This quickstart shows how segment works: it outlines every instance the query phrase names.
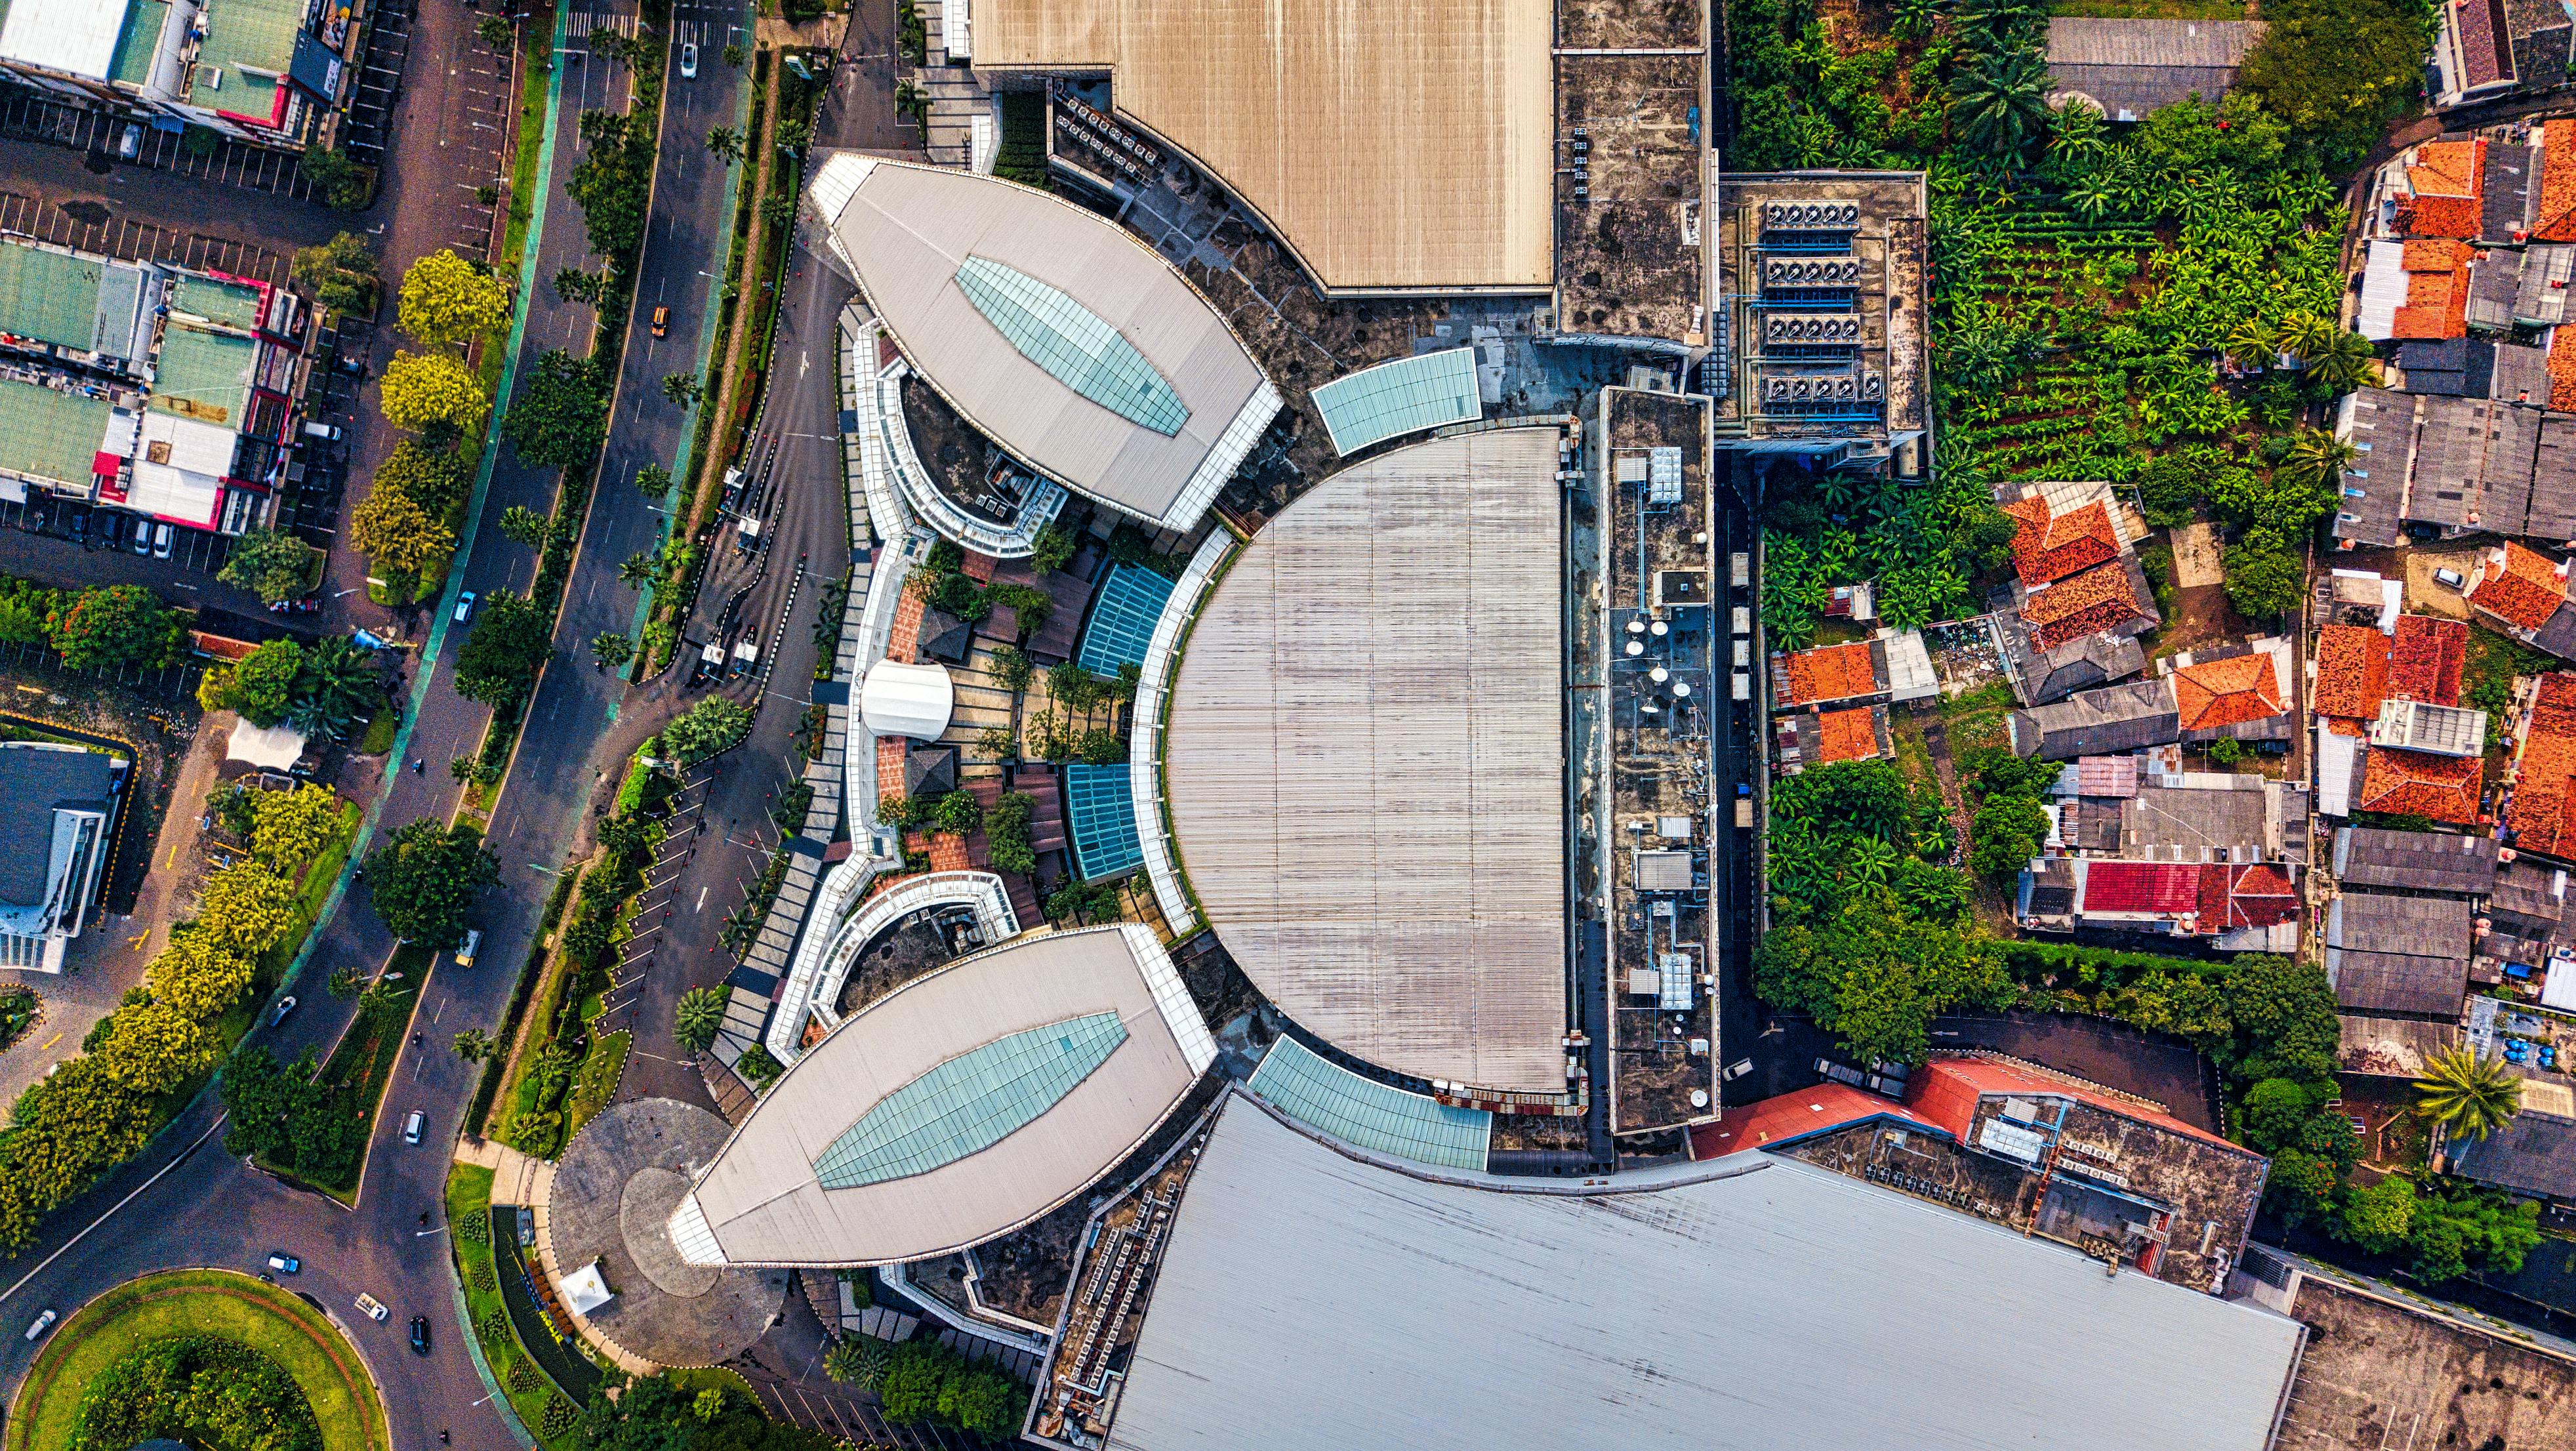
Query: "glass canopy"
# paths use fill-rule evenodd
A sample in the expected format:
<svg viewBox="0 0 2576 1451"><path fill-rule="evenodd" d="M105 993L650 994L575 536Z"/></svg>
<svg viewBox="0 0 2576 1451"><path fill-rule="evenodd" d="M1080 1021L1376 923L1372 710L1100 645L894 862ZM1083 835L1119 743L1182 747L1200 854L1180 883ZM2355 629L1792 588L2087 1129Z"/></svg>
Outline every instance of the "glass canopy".
<svg viewBox="0 0 2576 1451"><path fill-rule="evenodd" d="M1009 1034L943 1062L884 1097L834 1140L814 1165L824 1189L855 1188L928 1172L990 1147L1041 1116L1092 1073L1128 1038L1117 1013L1100 1013Z"/></svg>
<svg viewBox="0 0 2576 1451"><path fill-rule="evenodd" d="M1082 396L1166 437L1176 435L1190 413L1170 384L1115 327L1063 291L991 259L970 255L957 270L956 281L968 300L1022 354Z"/></svg>

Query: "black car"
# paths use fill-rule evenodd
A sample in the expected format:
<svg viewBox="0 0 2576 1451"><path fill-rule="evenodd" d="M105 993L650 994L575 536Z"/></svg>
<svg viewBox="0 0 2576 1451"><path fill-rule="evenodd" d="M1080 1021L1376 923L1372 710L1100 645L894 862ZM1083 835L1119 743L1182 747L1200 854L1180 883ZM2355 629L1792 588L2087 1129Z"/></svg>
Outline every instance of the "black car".
<svg viewBox="0 0 2576 1451"><path fill-rule="evenodd" d="M431 1353L430 1334L430 1323L426 1316L414 1316L409 1323L409 1334L410 1346L414 1353L425 1357Z"/></svg>

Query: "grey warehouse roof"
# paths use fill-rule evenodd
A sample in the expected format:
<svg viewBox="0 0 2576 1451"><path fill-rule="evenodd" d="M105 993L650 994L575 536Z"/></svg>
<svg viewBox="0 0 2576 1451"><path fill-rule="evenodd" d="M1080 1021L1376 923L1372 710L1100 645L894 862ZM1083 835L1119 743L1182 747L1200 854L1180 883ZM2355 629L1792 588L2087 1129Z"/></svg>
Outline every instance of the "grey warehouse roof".
<svg viewBox="0 0 2576 1451"><path fill-rule="evenodd" d="M1662 1187L1607 1193L1474 1176L1419 1177L1337 1153L1241 1098L1227 1102L1183 1198L1107 1444L1122 1451L1346 1451L1353 1447L1480 1451L1550 1438L1630 1451L1830 1447L1845 1451L2012 1447L2025 1451L2258 1451L2267 1444L2303 1338L2296 1321L2132 1273L2110 1275L2082 1255L1862 1181L1754 1150L1662 1176Z"/></svg>
<svg viewBox="0 0 2576 1451"><path fill-rule="evenodd" d="M1413 1077L1530 1093L1565 1089L1562 662L1556 430L1513 427L1407 445L1341 471L1288 506L1248 543L1201 612L1177 671L1167 729L1168 798L1179 855L1206 917L1247 975L1288 1016L1351 1055Z"/></svg>
<svg viewBox="0 0 2576 1451"><path fill-rule="evenodd" d="M2492 837L2348 827L2337 830L2334 848L2334 875L2348 887L2383 887L2401 890L2486 895L2495 888L2498 844Z"/></svg>
<svg viewBox="0 0 2576 1451"><path fill-rule="evenodd" d="M2456 1171L2464 1177L2529 1195L2564 1201L2576 1201L2576 1121L2525 1109L2484 1140L2455 1141Z"/></svg>
<svg viewBox="0 0 2576 1451"><path fill-rule="evenodd" d="M848 1265L919 1259L963 1248L1021 1226L1082 1191L1139 1145L1171 1111L1214 1057L1214 1044L1170 961L1148 928L1125 926L1024 937L922 976L857 1012L796 1060L715 1156L671 1220L672 1239L691 1264Z"/></svg>
<svg viewBox="0 0 2576 1451"><path fill-rule="evenodd" d="M1164 259L1112 222L1042 191L961 170L912 165L843 152L827 156L809 189L831 243L912 366L964 417L1008 452L1073 489L1171 529L1193 527L1281 406L1279 396L1220 316Z"/></svg>

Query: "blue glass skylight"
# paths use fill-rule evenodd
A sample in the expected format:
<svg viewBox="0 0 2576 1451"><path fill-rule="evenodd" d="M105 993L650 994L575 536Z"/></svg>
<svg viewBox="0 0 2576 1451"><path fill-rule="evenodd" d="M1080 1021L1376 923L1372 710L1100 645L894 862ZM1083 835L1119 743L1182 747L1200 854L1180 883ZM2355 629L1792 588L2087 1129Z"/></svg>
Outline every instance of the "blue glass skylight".
<svg viewBox="0 0 2576 1451"><path fill-rule="evenodd" d="M825 1189L855 1188L929 1172L996 1144L1044 1114L1100 1066L1129 1036L1117 1013L1101 1013L1009 1034L941 1063L883 1098L833 1141L814 1166Z"/></svg>
<svg viewBox="0 0 2576 1451"><path fill-rule="evenodd" d="M1176 435L1190 413L1170 384L1117 329L1065 292L989 258L969 256L959 268L955 279L968 300L1018 351L1079 394L1139 425L1168 436Z"/></svg>

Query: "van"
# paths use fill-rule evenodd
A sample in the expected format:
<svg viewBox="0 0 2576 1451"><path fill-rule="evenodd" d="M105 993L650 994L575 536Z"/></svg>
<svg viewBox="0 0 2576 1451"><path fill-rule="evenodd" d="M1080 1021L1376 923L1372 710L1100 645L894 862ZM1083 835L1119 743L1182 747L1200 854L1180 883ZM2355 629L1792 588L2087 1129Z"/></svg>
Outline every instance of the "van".
<svg viewBox="0 0 2576 1451"><path fill-rule="evenodd" d="M403 1127L403 1140L408 1145L418 1145L421 1141L426 1116L420 1111L413 1111L408 1116Z"/></svg>
<svg viewBox="0 0 2576 1451"><path fill-rule="evenodd" d="M304 438L326 442L339 442L343 437L343 431L340 426L318 421L308 421L301 427Z"/></svg>
<svg viewBox="0 0 2576 1451"><path fill-rule="evenodd" d="M454 956L454 963L460 967L471 967L478 949L481 936L479 929L469 929Z"/></svg>

